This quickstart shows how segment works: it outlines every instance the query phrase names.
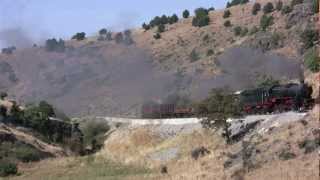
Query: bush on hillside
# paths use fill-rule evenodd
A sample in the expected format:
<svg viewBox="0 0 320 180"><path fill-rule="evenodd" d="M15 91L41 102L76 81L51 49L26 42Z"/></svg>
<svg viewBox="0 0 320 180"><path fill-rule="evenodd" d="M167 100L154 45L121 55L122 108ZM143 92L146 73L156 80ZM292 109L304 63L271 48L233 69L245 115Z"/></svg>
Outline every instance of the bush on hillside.
<svg viewBox="0 0 320 180"><path fill-rule="evenodd" d="M242 37L246 36L248 32L248 29L249 28L245 27L241 29L241 32L240 36Z"/></svg>
<svg viewBox="0 0 320 180"><path fill-rule="evenodd" d="M125 30L124 33L124 38L123 42L127 45L130 45L134 43L133 39L132 38L132 34L131 30Z"/></svg>
<svg viewBox="0 0 320 180"><path fill-rule="evenodd" d="M55 38L52 39L50 39L46 40L45 47L47 51L52 52L64 52L66 47L65 46L65 42L61 39L60 38L58 42Z"/></svg>
<svg viewBox="0 0 320 180"><path fill-rule="evenodd" d="M253 6L252 10L252 14L254 15L258 15L257 14L261 9L261 4L259 3L255 3Z"/></svg>
<svg viewBox="0 0 320 180"><path fill-rule="evenodd" d="M3 160L1 160L0 163L0 177L5 177L11 175L16 175L18 171L17 165L15 163L7 162Z"/></svg>
<svg viewBox="0 0 320 180"><path fill-rule="evenodd" d="M81 33L76 33L73 37L72 35L72 39L74 39L80 41L85 39L86 38L86 34L83 32L79 32Z"/></svg>
<svg viewBox="0 0 320 180"><path fill-rule="evenodd" d="M163 24L161 24L157 26L157 32L160 33L164 32L165 30L165 25Z"/></svg>
<svg viewBox="0 0 320 180"><path fill-rule="evenodd" d="M145 31L148 31L150 29L150 25L149 25L145 23L144 24L143 22L142 27Z"/></svg>
<svg viewBox="0 0 320 180"><path fill-rule="evenodd" d="M290 6L286 5L282 8L281 12L282 14L282 15L290 13L292 10L292 8Z"/></svg>
<svg viewBox="0 0 320 180"><path fill-rule="evenodd" d="M190 61L193 62L194 62L200 59L199 54L195 51L197 50L193 49L189 56L190 57Z"/></svg>
<svg viewBox="0 0 320 180"><path fill-rule="evenodd" d="M105 122L101 121L87 121L81 128L82 131L84 136L84 144L87 146L91 146L94 151L95 151L101 148L104 142L105 138L104 138L106 133L110 130L110 126Z"/></svg>
<svg viewBox="0 0 320 180"><path fill-rule="evenodd" d="M183 14L183 18L188 18L190 16L190 12L188 10L184 10L182 16Z"/></svg>
<svg viewBox="0 0 320 180"><path fill-rule="evenodd" d="M308 49L314 46L316 41L320 40L319 39L319 32L317 30L313 29L310 29L308 28L302 32L300 36L301 40L303 43L303 47L304 49Z"/></svg>
<svg viewBox="0 0 320 180"><path fill-rule="evenodd" d="M260 20L260 28L264 31L270 26L273 24L273 16L271 16L263 15Z"/></svg>
<svg viewBox="0 0 320 180"><path fill-rule="evenodd" d="M211 56L214 55L214 50L210 49L207 51L207 56Z"/></svg>
<svg viewBox="0 0 320 180"><path fill-rule="evenodd" d="M313 0L313 12L315 13L319 13L319 0Z"/></svg>
<svg viewBox="0 0 320 180"><path fill-rule="evenodd" d="M178 16L175 14L174 14L170 17L169 18L168 22L169 20L169 24L173 24L178 22L179 20Z"/></svg>
<svg viewBox="0 0 320 180"><path fill-rule="evenodd" d="M283 2L282 1L278 1L276 4L276 9L277 11L281 11L283 6Z"/></svg>
<svg viewBox="0 0 320 180"><path fill-rule="evenodd" d="M161 34L159 33L155 33L157 34L154 34L153 38L154 36L154 39L161 39Z"/></svg>
<svg viewBox="0 0 320 180"><path fill-rule="evenodd" d="M227 18L230 17L231 13L229 10L225 10L223 16L223 18Z"/></svg>
<svg viewBox="0 0 320 180"><path fill-rule="evenodd" d="M8 55L12 54L15 49L16 51L16 47L14 46L10 46L12 47L2 48L2 52L1 50L2 54L7 54Z"/></svg>
<svg viewBox="0 0 320 180"><path fill-rule="evenodd" d="M238 103L235 97L232 93L228 93L229 91L225 89L213 89L209 94L209 95L205 100L198 102L200 103L195 104L195 112L197 116L202 117L208 117L201 122L201 123L204 128L209 128L218 129L222 128L225 130L224 134L227 140L228 143L230 139L229 137L229 133L228 129L229 125L227 121L227 119L233 117L240 116L240 111Z"/></svg>
<svg viewBox="0 0 320 180"><path fill-rule="evenodd" d="M4 100L8 95L6 92L0 92L0 100Z"/></svg>
<svg viewBox="0 0 320 180"><path fill-rule="evenodd" d="M311 48L306 54L304 58L305 59L304 62L305 65L310 71L315 72L319 72L320 70L320 60L319 51L318 53L317 48Z"/></svg>
<svg viewBox="0 0 320 180"><path fill-rule="evenodd" d="M270 13L274 11L274 7L272 3L270 2L268 2L263 8L263 12L266 14Z"/></svg>
<svg viewBox="0 0 320 180"><path fill-rule="evenodd" d="M276 79L275 79L271 76L265 75L266 74L262 75L258 75L256 81L257 82L256 85L257 88L266 87L274 86L275 85L279 85L280 83L280 81Z"/></svg>
<svg viewBox="0 0 320 180"><path fill-rule="evenodd" d="M250 30L249 34L252 35L258 32L260 30L255 26L253 26Z"/></svg>
<svg viewBox="0 0 320 180"><path fill-rule="evenodd" d="M195 10L195 16L192 21L192 25L198 27L200 27L208 25L210 21L210 19L208 15L208 10L207 10L203 8L199 8Z"/></svg>
<svg viewBox="0 0 320 180"><path fill-rule="evenodd" d="M231 2L227 2L226 8L227 7L228 8L233 6L241 4L245 4L249 2L249 0L232 0Z"/></svg>
<svg viewBox="0 0 320 180"><path fill-rule="evenodd" d="M231 22L228 20L224 22L224 26L226 27L230 27L231 26Z"/></svg>
<svg viewBox="0 0 320 180"><path fill-rule="evenodd" d="M36 150L29 147L20 147L15 150L15 151L17 159L18 159L25 163L39 161L41 159L41 155L40 152L36 151Z"/></svg>
<svg viewBox="0 0 320 180"><path fill-rule="evenodd" d="M236 26L234 29L234 33L236 37L237 36L241 35L242 29L240 26Z"/></svg>
<svg viewBox="0 0 320 180"><path fill-rule="evenodd" d="M117 32L114 38L115 42L118 43L118 44L123 42L124 41L124 37L122 32L118 32L118 34Z"/></svg>

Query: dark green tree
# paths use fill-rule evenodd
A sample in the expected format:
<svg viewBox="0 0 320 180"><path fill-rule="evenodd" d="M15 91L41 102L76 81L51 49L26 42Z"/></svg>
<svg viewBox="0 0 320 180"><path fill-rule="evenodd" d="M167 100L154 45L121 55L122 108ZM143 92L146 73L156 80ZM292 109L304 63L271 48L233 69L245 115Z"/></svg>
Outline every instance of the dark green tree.
<svg viewBox="0 0 320 180"><path fill-rule="evenodd" d="M234 29L234 33L236 37L237 36L241 35L242 29L240 26L236 26Z"/></svg>
<svg viewBox="0 0 320 180"><path fill-rule="evenodd" d="M157 32L160 33L164 32L165 30L165 25L163 24L159 24L158 27Z"/></svg>
<svg viewBox="0 0 320 180"><path fill-rule="evenodd" d="M153 39L160 39L161 38L161 34L160 33L156 33L153 37L155 38Z"/></svg>
<svg viewBox="0 0 320 180"><path fill-rule="evenodd" d="M107 34L107 29L104 28L99 31L99 35L101 35L102 36Z"/></svg>
<svg viewBox="0 0 320 180"><path fill-rule="evenodd" d="M263 12L266 14L270 13L274 11L274 7L272 3L270 2L268 2L263 8Z"/></svg>
<svg viewBox="0 0 320 180"><path fill-rule="evenodd" d="M150 29L150 25L148 25L145 23L143 23L142 26L143 30L144 28L146 32L147 31Z"/></svg>
<svg viewBox="0 0 320 180"><path fill-rule="evenodd" d="M117 32L114 38L117 44L118 43L122 43L124 39L123 34L122 32L118 32L118 34Z"/></svg>
<svg viewBox="0 0 320 180"><path fill-rule="evenodd" d="M261 6L260 3L255 3L253 6L252 10L252 14L254 15L258 15L256 14L261 10Z"/></svg>
<svg viewBox="0 0 320 180"><path fill-rule="evenodd" d="M276 4L276 9L277 11L281 11L283 6L283 2L282 1L278 1Z"/></svg>
<svg viewBox="0 0 320 180"><path fill-rule="evenodd" d="M226 27L230 27L231 26L231 22L228 20L224 22L224 26Z"/></svg>
<svg viewBox="0 0 320 180"><path fill-rule="evenodd" d="M271 16L263 15L260 20L260 26L263 31L264 31L270 26L273 24L273 16Z"/></svg>
<svg viewBox="0 0 320 180"><path fill-rule="evenodd" d="M188 10L184 10L183 13L183 18L188 18L190 16L190 12Z"/></svg>
<svg viewBox="0 0 320 180"><path fill-rule="evenodd" d="M231 13L230 10L225 10L223 16L223 18L227 18L230 17Z"/></svg>
<svg viewBox="0 0 320 180"><path fill-rule="evenodd" d="M169 19L169 24L174 24L174 23L178 22L179 19L177 15L175 14L173 14Z"/></svg>
<svg viewBox="0 0 320 180"><path fill-rule="evenodd" d="M72 35L72 39L74 39L80 41L85 39L86 38L86 34L83 32L79 32L81 33L76 33L73 37Z"/></svg>
<svg viewBox="0 0 320 180"><path fill-rule="evenodd" d="M192 21L192 25L198 27L200 27L208 25L210 21L210 19L208 15L208 10L203 8L199 8L195 10L195 16Z"/></svg>

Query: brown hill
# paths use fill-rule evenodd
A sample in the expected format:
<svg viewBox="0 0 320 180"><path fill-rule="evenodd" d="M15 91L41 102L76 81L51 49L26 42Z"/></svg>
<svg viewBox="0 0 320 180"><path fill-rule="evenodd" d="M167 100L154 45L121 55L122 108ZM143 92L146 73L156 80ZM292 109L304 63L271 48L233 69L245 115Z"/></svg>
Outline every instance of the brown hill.
<svg viewBox="0 0 320 180"><path fill-rule="evenodd" d="M235 26L247 27L249 31L255 26L259 27L262 10L255 16L251 14L253 3L230 7L231 16L226 19L222 17L224 10L210 11L210 24L204 27L196 28L191 25L192 18L184 19L175 24L166 26L166 31L161 34L162 38L157 40L153 38L155 28L145 32L140 29L133 30L133 38L136 44L130 45L118 44L113 41L98 41L96 36L83 41L67 41L67 51L63 53L46 52L44 48L33 48L15 51L13 55L0 55L0 90L6 90L22 102L30 102L45 99L58 106L69 114L74 116L91 114L98 115L137 115L142 102L152 99L163 100L166 96L176 93L185 94L195 99L205 97L211 88L227 86L235 90L254 86L258 75L271 75L275 78L286 81L299 78L301 73L300 64L302 60L302 47L299 34L308 27L314 25L318 18L310 12L311 4L307 2L295 6L292 12L288 14L283 14L279 11L275 11L270 14L274 17L274 23L266 32L262 31L244 36L235 36L233 30ZM233 27L224 27L224 21L229 19ZM259 1L263 5L268 1ZM277 0L271 0L274 4ZM290 1L284 1L286 5Z"/></svg>

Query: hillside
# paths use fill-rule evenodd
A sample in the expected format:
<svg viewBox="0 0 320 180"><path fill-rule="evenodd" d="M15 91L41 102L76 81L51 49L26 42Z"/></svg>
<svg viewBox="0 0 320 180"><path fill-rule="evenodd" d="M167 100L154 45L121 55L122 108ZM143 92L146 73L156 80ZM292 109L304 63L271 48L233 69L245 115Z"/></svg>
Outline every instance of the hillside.
<svg viewBox="0 0 320 180"><path fill-rule="evenodd" d="M110 115L135 116L139 115L139 107L144 101L153 100L164 100L169 94L183 94L195 99L206 97L211 88L227 86L233 90L237 90L254 86L260 75L270 75L283 81L298 80L303 73L300 67L303 60L304 51L301 40L300 35L304 30L314 26L318 19L311 11L311 3L297 4L290 13L284 14L276 10L268 15L274 17L274 23L265 31L259 31L255 33L249 33L254 26L259 27L262 10L255 17L251 12L253 3L246 4L230 7L231 16L227 19L222 18L224 10L209 11L210 25L199 28L191 25L192 17L185 19L181 19L176 24L166 25L166 31L161 34L161 39L157 40L153 38L156 28L146 31L139 29L132 30L133 45L119 44L113 41L98 41L96 37L91 37L83 41L70 40L65 43L67 48L64 53L48 52L42 47L17 50L11 55L0 54L0 91L7 91L21 102L27 103L45 99L64 110L68 115L77 116L90 114L95 115ZM244 36L235 36L234 31L235 26L247 27L249 32ZM232 27L224 27L225 20L231 21ZM261 1L262 8L268 1ZM288 4L289 0L283 3Z"/></svg>

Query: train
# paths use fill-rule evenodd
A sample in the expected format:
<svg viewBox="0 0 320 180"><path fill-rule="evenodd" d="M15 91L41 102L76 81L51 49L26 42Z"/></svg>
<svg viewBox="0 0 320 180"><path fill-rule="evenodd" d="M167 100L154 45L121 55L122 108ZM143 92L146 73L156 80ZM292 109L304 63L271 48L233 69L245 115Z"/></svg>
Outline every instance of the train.
<svg viewBox="0 0 320 180"><path fill-rule="evenodd" d="M267 87L264 87L247 90L241 91L237 93L239 99L239 103L242 111L245 114L263 114L276 112L295 111L301 111L305 110L309 108L314 104L314 100L312 98L312 87L304 83L290 83L282 85L275 85Z"/></svg>
<svg viewBox="0 0 320 180"><path fill-rule="evenodd" d="M291 111L300 111L305 110L311 107L315 103L311 96L312 92L312 87L304 83L289 83L287 84L270 86L244 90L236 92L234 94L235 99L238 103L240 107L241 114L247 115L248 114L264 114L280 112ZM165 104L156 103L152 104L148 104L142 105L142 109L141 113L143 118L172 118L191 117L195 116L195 109L191 106L180 106L173 104Z"/></svg>

